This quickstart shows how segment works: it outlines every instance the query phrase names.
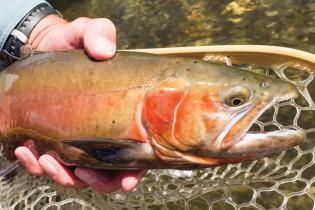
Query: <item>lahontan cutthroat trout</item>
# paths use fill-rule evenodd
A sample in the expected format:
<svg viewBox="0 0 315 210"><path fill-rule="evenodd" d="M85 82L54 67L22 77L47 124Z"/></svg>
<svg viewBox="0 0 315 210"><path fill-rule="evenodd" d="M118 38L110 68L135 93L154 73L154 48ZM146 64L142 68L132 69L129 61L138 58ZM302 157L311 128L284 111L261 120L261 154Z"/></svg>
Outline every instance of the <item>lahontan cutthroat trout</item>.
<svg viewBox="0 0 315 210"><path fill-rule="evenodd" d="M37 53L10 66L0 74L0 140L3 145L3 152L9 160L14 160L14 149L21 145L27 146L37 155L49 153L63 163L70 166L80 166L103 169L200 168L215 165L232 163L259 158L294 146L302 142L306 138L302 131L290 129L283 129L279 131L252 133L248 131L256 119L267 109L275 103L298 96L298 92L293 84L277 80L237 68L211 63L191 58L182 58L131 52L118 52L113 59L101 62L92 61L81 51L70 51L68 52L59 52Z"/></svg>

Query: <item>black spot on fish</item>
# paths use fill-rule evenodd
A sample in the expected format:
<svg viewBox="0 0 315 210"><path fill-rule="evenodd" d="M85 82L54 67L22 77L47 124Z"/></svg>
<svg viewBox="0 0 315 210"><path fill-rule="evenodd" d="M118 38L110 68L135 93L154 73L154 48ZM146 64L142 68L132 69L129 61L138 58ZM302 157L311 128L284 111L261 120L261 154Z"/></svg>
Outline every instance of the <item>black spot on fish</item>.
<svg viewBox="0 0 315 210"><path fill-rule="evenodd" d="M177 74L175 73L173 73L168 77L177 78Z"/></svg>
<svg viewBox="0 0 315 210"><path fill-rule="evenodd" d="M192 70L188 68L187 69L186 67L186 71L189 72Z"/></svg>
<svg viewBox="0 0 315 210"><path fill-rule="evenodd" d="M196 60L194 60L193 63L195 63L195 64L199 62Z"/></svg>
<svg viewBox="0 0 315 210"><path fill-rule="evenodd" d="M243 80L244 81L247 79L244 77Z"/></svg>
<svg viewBox="0 0 315 210"><path fill-rule="evenodd" d="M115 124L116 123L115 120L112 120L112 124Z"/></svg>

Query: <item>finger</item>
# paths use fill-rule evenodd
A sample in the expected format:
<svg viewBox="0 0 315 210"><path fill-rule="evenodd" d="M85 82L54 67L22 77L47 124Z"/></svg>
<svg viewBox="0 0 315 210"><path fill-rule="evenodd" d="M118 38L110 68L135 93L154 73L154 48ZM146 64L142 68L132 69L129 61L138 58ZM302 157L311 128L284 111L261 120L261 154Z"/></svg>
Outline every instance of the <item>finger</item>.
<svg viewBox="0 0 315 210"><path fill-rule="evenodd" d="M105 18L100 18L96 19L91 19L85 29L84 38L84 47L88 54L93 58L97 60L101 60L108 59L115 55L116 49L116 30L114 24L109 20Z"/></svg>
<svg viewBox="0 0 315 210"><path fill-rule="evenodd" d="M143 176L145 175L146 171L140 170L135 170L131 171L126 171L122 172L122 175L121 186L123 190L129 192L133 190L137 185L140 181Z"/></svg>
<svg viewBox="0 0 315 210"><path fill-rule="evenodd" d="M15 151L15 154L17 158L20 162L32 175L37 176L41 176L45 175L45 174L36 157L35 156L27 147L21 146L22 147L18 147Z"/></svg>
<svg viewBox="0 0 315 210"><path fill-rule="evenodd" d="M49 176L56 182L61 185L65 187L74 187L79 188L86 187L87 185L75 176L73 172L71 171L66 167L62 165L50 155L44 154L46 155L42 155L39 159L39 163L42 168L48 176Z"/></svg>
<svg viewBox="0 0 315 210"><path fill-rule="evenodd" d="M120 189L121 178L120 174L118 174L114 172L100 171L87 168L85 168L77 167L75 171L76 176L78 177L91 186L91 188L95 189L97 191L104 193L110 193Z"/></svg>

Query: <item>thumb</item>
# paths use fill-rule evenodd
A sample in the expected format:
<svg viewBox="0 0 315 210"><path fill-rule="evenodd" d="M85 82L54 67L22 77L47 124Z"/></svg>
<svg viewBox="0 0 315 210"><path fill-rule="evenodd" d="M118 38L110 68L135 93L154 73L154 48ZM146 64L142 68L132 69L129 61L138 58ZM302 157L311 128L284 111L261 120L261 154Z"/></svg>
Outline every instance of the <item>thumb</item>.
<svg viewBox="0 0 315 210"><path fill-rule="evenodd" d="M108 59L115 55L116 47L116 30L114 24L109 20L105 18L100 18L98 19L92 19L86 24L88 24L85 28L83 40L84 40L84 47L87 52L89 56L97 60L101 60Z"/></svg>

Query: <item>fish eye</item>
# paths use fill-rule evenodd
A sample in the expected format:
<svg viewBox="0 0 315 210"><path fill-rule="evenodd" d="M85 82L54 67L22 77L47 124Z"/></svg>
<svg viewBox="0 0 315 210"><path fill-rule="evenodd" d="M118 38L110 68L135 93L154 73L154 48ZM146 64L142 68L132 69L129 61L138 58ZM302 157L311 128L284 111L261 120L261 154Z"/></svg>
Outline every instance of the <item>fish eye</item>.
<svg viewBox="0 0 315 210"><path fill-rule="evenodd" d="M233 87L227 91L227 92L225 95L224 102L227 106L232 107L237 107L242 105L249 101L249 100L251 97L251 92L248 88L241 86L236 86L238 87Z"/></svg>
<svg viewBox="0 0 315 210"><path fill-rule="evenodd" d="M231 100L233 101L231 101L233 106L237 106L241 105L243 100L241 99L243 98L237 97L236 97Z"/></svg>
<svg viewBox="0 0 315 210"><path fill-rule="evenodd" d="M245 96L237 94L238 95L232 95L226 98L225 100L225 104L228 106L232 107L236 107L240 106L245 103L246 99Z"/></svg>

